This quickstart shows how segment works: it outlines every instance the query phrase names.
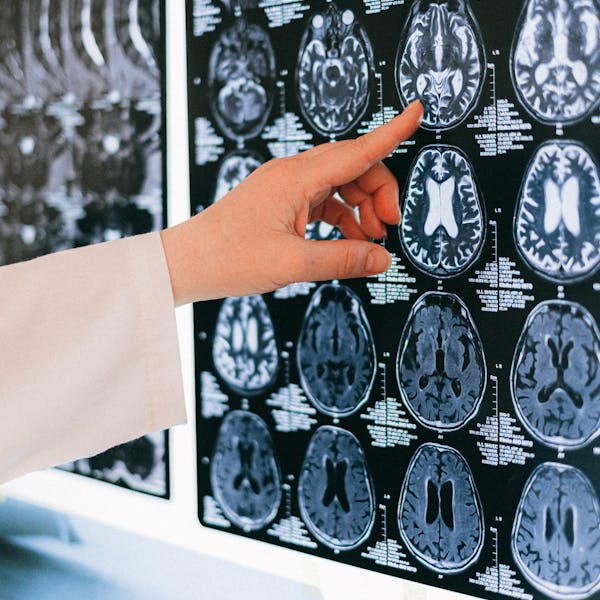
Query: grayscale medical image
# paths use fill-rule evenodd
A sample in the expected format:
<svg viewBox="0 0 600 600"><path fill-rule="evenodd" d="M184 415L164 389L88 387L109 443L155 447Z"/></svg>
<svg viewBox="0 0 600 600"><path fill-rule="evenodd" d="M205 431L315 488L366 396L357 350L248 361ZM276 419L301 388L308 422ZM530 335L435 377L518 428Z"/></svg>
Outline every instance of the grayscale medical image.
<svg viewBox="0 0 600 600"><path fill-rule="evenodd" d="M455 448L427 442L417 449L407 469L401 491L398 509L398 523L401 536L409 551L426 567L440 574L452 574L461 572L477 561L481 552L485 535L483 511L476 485L470 468L464 457Z"/></svg>
<svg viewBox="0 0 600 600"><path fill-rule="evenodd" d="M245 17L238 17L233 25L229 26L220 34L211 51L209 62L208 83L211 111L219 128L229 139L240 142L256 137L264 127L270 115L273 104L276 72L275 56L268 34L258 25L247 21Z"/></svg>
<svg viewBox="0 0 600 600"><path fill-rule="evenodd" d="M521 101L530 114L540 122L550 124L569 124L582 120L593 111L600 101L600 3L596 0L528 0L524 5L520 19L515 31L511 62L511 70L514 86Z"/></svg>
<svg viewBox="0 0 600 600"><path fill-rule="evenodd" d="M18 3L4 2L0 30L0 183L3 192L0 201L0 263L6 264L34 258L47 253L150 231L163 226L163 200L161 74L161 3L157 0L26 0Z"/></svg>
<svg viewBox="0 0 600 600"><path fill-rule="evenodd" d="M344 238L341 231L336 227L322 221L317 221L307 225L305 237L310 240L319 241L336 240Z"/></svg>
<svg viewBox="0 0 600 600"><path fill-rule="evenodd" d="M236 150L226 155L222 160L217 174L215 188L212 203L216 202L222 198L240 183L263 163L264 159L255 152L247 150Z"/></svg>
<svg viewBox="0 0 600 600"><path fill-rule="evenodd" d="M471 10L468 0L414 0L398 48L395 67L397 88L404 106L417 99L423 103L425 111L422 126L427 129L442 130L453 128L462 122L475 107L480 96L485 76L486 63L484 46L478 24Z"/></svg>
<svg viewBox="0 0 600 600"><path fill-rule="evenodd" d="M308 397L318 410L333 417L345 417L355 412L367 401L374 382L376 371L376 354L372 332L360 299L349 287L337 284L326 284L317 289L307 308L297 346L297 363L302 386Z"/></svg>
<svg viewBox="0 0 600 600"><path fill-rule="evenodd" d="M400 339L397 360L397 379L403 401L413 417L424 426L439 431L458 429L477 414L486 386L487 372L483 346L479 334L468 309L458 296L443 292L427 292L419 298L411 310Z"/></svg>
<svg viewBox="0 0 600 600"><path fill-rule="evenodd" d="M296 76L297 93L303 115L313 129L325 136L339 136L349 131L362 118L368 105L374 80L374 64L371 43L356 14L350 9L340 9L333 1L325 11L310 15L300 47Z"/></svg>
<svg viewBox="0 0 600 600"><path fill-rule="evenodd" d="M512 533L512 551L515 562L528 582L545 596L559 600L566 600L591 598L600 588L600 507L597 494L587 476L577 468L563 464L545 462L536 467L525 485L516 513Z"/></svg>
<svg viewBox="0 0 600 600"><path fill-rule="evenodd" d="M424 147L413 163L404 194L401 223L399 227L400 237L406 255L418 269L436 278L445 278L459 275L469 268L479 256L485 238L484 213L483 204L471 162L458 147L443 145Z"/></svg>
<svg viewBox="0 0 600 600"><path fill-rule="evenodd" d="M375 495L373 485L361 444L352 433L334 426L322 426L316 431L311 440L303 462L298 485L298 499L301 515L311 533L322 543L335 550L342 551L353 549L362 543L369 537L375 518Z"/></svg>
<svg viewBox="0 0 600 600"><path fill-rule="evenodd" d="M600 177L598 163L592 151L580 143L572 140L551 140L541 145L532 158L524 176L514 220L514 233L517 249L528 266L541 276L560 283L568 283L590 276L600 265Z"/></svg>
<svg viewBox="0 0 600 600"><path fill-rule="evenodd" d="M263 392L274 383L279 367L279 356L274 327L267 305L259 294L245 297L225 299L220 310L213 339L212 354L215 369L230 389L241 395L256 395Z"/></svg>
<svg viewBox="0 0 600 600"><path fill-rule="evenodd" d="M166 437L164 432L156 432L113 448L93 457L81 459L64 465L61 469L148 494L164 497L168 495L167 466L168 458L167 454Z"/></svg>
<svg viewBox="0 0 600 600"><path fill-rule="evenodd" d="M210 467L210 480L214 496L227 518L237 526L247 531L252 531L266 527L276 516L281 500L282 495L280 470L275 453L272 440L265 422L255 414L242 410L236 410L228 414L222 423L214 449Z"/></svg>
<svg viewBox="0 0 600 600"><path fill-rule="evenodd" d="M563 300L550 300L542 303L535 307L528 317L515 350L511 375L511 387L514 404L517 414L530 434L538 441L552 447L564 449L577 449L585 446L600 433L600 333L596 321L587 309L575 302Z"/></svg>

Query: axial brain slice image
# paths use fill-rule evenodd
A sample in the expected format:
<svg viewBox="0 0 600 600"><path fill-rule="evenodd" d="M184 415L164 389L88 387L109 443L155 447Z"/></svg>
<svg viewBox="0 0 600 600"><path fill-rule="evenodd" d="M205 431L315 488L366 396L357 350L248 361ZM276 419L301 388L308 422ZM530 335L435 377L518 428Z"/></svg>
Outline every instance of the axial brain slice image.
<svg viewBox="0 0 600 600"><path fill-rule="evenodd" d="M218 373L232 390L243 395L254 395L262 393L273 383L277 374L279 363L278 349L272 320L265 302L260 295L238 298L229 298L224 301L218 316L212 349L213 361Z"/></svg>
<svg viewBox="0 0 600 600"><path fill-rule="evenodd" d="M569 124L583 119L597 106L600 99L600 3L596 0L528 0L525 4L516 32L512 55L511 68L514 85L523 104L536 119L544 123Z"/></svg>
<svg viewBox="0 0 600 600"><path fill-rule="evenodd" d="M450 146L427 146L418 155L412 167L406 189L400 229L400 237L406 254L416 267L432 276L440 278L456 276L468 269L478 257L485 237L483 208L472 167L466 156L458 148Z"/></svg>
<svg viewBox="0 0 600 600"><path fill-rule="evenodd" d="M600 508L597 495L589 479L579 470L571 466L548 462L540 464L532 473L525 486L517 509L512 534L512 552L516 563L529 583L548 597L568 600L590 598L600 587Z"/></svg>
<svg viewBox="0 0 600 600"><path fill-rule="evenodd" d="M556 300L540 303L528 317L515 350L511 378L511 385L514 404L520 419L535 439L551 447L570 449L582 448L600 433L600 334L594 318L584 307L574 302Z"/></svg>
<svg viewBox="0 0 600 600"><path fill-rule="evenodd" d="M600 180L598 164L590 151L580 143L570 140L552 140L541 145L532 158L524 177L514 221L514 235L518 250L529 267L544 277L554 281L567 283L590 276L600 265Z"/></svg>
<svg viewBox="0 0 600 600"><path fill-rule="evenodd" d="M303 115L314 129L323 135L334 136L343 134L353 127L363 115L369 102L374 70L371 44L364 29L356 19L355 13L348 9L342 11L332 2L326 11L314 14L310 20L301 42L296 75L298 97Z"/></svg>
<svg viewBox="0 0 600 600"><path fill-rule="evenodd" d="M213 203L221 199L241 182L264 162L256 153L244 150L242 151L235 151L227 155L222 162L217 175L215 190L213 198Z"/></svg>
<svg viewBox="0 0 600 600"><path fill-rule="evenodd" d="M243 18L238 18L234 24L221 33L212 50L209 61L208 83L210 90L210 106L217 123L226 136L237 141L250 139L258 135L265 125L271 111L273 100L274 83L276 72L274 51L267 33L257 25L250 23Z"/></svg>
<svg viewBox="0 0 600 600"><path fill-rule="evenodd" d="M402 101L406 104L420 98L425 110L422 124L424 128L439 130L452 128L464 120L476 105L482 89L485 73L485 52L479 28L467 0L415 0L413 5L399 45L396 61L396 82Z"/></svg>
<svg viewBox="0 0 600 600"><path fill-rule="evenodd" d="M320 287L311 300L304 318L297 348L297 363L302 385L310 400L318 409L328 415L340 417L352 414L367 400L374 381L376 367L374 342L370 326L359 298L347 286L328 284Z"/></svg>
<svg viewBox="0 0 600 600"><path fill-rule="evenodd" d="M375 514L375 498L373 486L362 447L356 437L351 433L334 426L323 426L316 431L309 445L302 467L299 481L298 498L302 518L313 535L324 544L336 550L351 550L368 538L373 525Z"/></svg>
<svg viewBox="0 0 600 600"><path fill-rule="evenodd" d="M478 332L468 310L461 300L453 294L438 292L430 292L423 295L415 304L409 315L400 340L397 362L397 377L402 399L413 416L424 426L436 430L454 430L460 428L477 413L485 390L486 380L486 369L482 343Z"/></svg>
<svg viewBox="0 0 600 600"><path fill-rule="evenodd" d="M425 566L439 573L458 573L473 564L479 558L484 538L484 528L483 513L479 497L471 471L465 459L455 449L437 444L427 443L418 448L408 467L401 492L398 510L398 522L401 535L408 548Z"/></svg>
<svg viewBox="0 0 600 600"><path fill-rule="evenodd" d="M250 412L238 410L228 414L222 423L214 449L210 467L210 477L213 494L228 519L238 526L248 531L263 528L275 518L281 499L281 476L272 441L267 426L262 419Z"/></svg>

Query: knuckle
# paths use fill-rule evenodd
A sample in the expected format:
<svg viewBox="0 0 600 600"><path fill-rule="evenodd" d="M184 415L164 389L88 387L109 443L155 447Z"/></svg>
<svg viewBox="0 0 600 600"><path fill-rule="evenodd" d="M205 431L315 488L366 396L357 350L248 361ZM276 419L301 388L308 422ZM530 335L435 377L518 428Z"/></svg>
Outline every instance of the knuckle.
<svg viewBox="0 0 600 600"><path fill-rule="evenodd" d="M342 258L341 271L341 276L345 278L350 278L357 270L356 266L357 262L357 254L355 250L352 246L348 246L344 251Z"/></svg>

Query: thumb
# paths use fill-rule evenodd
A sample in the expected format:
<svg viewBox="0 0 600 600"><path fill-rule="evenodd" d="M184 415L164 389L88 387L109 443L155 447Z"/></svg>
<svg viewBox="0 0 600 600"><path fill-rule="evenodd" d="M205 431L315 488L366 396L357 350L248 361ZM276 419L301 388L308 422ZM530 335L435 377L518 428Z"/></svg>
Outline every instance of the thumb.
<svg viewBox="0 0 600 600"><path fill-rule="evenodd" d="M353 240L318 241L298 240L297 254L299 258L293 276L296 281L319 281L335 279L357 278L377 274L386 270L391 266L391 256L382 246L370 242Z"/></svg>

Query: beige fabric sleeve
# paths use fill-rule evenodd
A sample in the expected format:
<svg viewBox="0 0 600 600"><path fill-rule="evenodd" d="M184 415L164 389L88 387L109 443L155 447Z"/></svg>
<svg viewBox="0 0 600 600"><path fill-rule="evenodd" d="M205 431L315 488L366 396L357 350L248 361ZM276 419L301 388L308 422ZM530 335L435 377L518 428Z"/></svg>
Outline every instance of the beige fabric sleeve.
<svg viewBox="0 0 600 600"><path fill-rule="evenodd" d="M160 234L156 232L58 253L26 262L0 268L0 483L25 473L97 453L150 432L185 422L185 408L173 297Z"/></svg>

